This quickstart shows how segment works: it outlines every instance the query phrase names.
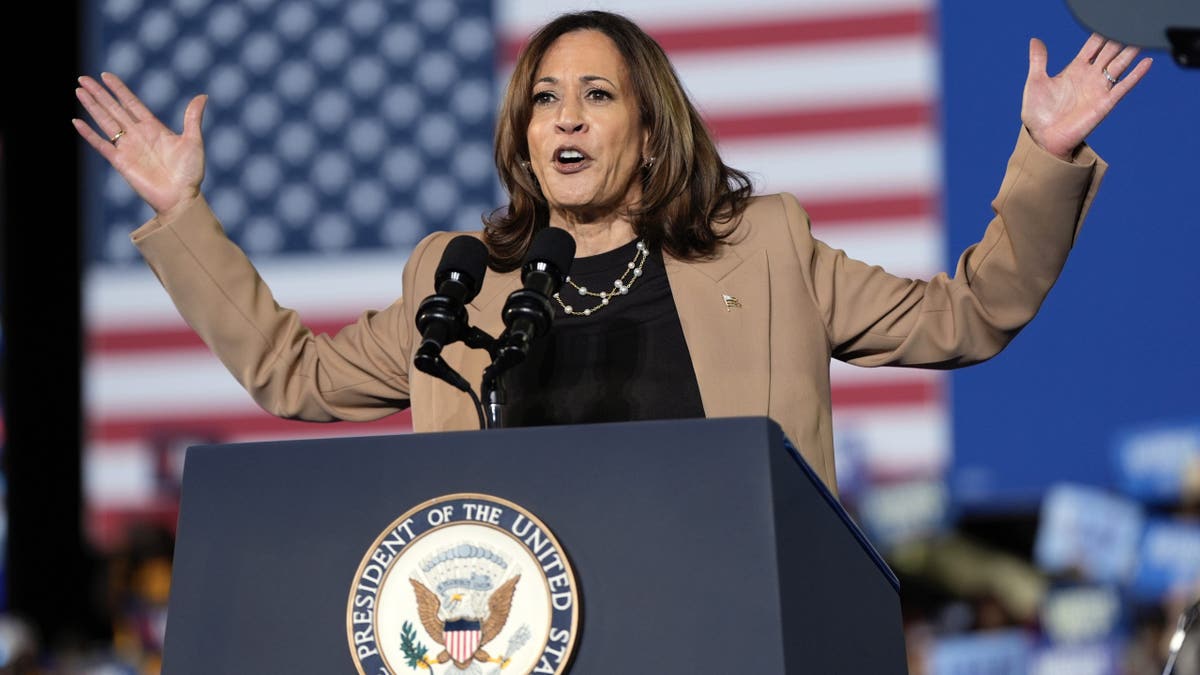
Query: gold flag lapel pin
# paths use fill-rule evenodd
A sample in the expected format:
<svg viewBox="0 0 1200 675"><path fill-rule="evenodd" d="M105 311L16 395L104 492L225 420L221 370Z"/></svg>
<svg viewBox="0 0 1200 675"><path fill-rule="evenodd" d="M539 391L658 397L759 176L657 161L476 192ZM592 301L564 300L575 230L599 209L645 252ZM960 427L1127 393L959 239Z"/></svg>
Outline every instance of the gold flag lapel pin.
<svg viewBox="0 0 1200 675"><path fill-rule="evenodd" d="M741 308L742 306L739 300L735 297L730 295L724 294L723 298L726 310L729 311L734 308Z"/></svg>

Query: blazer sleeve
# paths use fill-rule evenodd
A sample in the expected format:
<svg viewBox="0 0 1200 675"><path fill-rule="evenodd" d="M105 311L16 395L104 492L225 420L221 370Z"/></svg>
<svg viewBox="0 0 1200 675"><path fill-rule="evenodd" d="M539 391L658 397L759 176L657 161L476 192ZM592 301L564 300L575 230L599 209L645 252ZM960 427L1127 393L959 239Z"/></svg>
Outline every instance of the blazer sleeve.
<svg viewBox="0 0 1200 675"><path fill-rule="evenodd" d="M227 237L203 196L174 222L164 223L152 218L130 236L183 318L262 408L279 417L318 421L376 419L409 407L409 349L415 328L402 298L382 311L368 311L333 336L316 334L304 326L296 311L277 305L271 291L241 249ZM410 288L411 274L429 239L417 246L405 268L404 289Z"/></svg>
<svg viewBox="0 0 1200 675"><path fill-rule="evenodd" d="M859 261L814 239L807 251L813 295L826 324L832 357L861 366L899 365L938 368L959 367L989 359L1003 349L1036 314L1063 267L1107 166L1088 146L1083 146L1070 163L1043 151L1022 127L999 191L992 203L994 215L980 240L961 254L953 277L942 273L928 280L904 279ZM788 206L790 222L801 221L804 232L808 230L807 217L797 204Z"/></svg>

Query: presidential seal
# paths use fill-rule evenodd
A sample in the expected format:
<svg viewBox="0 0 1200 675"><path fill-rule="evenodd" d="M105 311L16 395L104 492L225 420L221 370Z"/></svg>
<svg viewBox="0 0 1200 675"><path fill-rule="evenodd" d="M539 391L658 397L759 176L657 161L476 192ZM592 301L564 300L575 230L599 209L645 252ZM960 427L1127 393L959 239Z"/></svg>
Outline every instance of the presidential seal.
<svg viewBox="0 0 1200 675"><path fill-rule="evenodd" d="M365 554L350 589L346 622L350 652L360 675L398 675L417 671L440 675L558 674L567 672L578 631L578 584L565 554L550 530L533 515L510 501L482 494L453 494L433 499L401 515L378 537Z"/></svg>

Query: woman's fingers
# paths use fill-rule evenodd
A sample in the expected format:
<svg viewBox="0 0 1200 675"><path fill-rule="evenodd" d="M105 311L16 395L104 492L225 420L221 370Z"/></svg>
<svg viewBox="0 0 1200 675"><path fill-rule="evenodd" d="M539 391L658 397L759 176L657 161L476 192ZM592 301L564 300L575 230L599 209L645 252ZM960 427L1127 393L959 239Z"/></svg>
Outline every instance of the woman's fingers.
<svg viewBox="0 0 1200 675"><path fill-rule="evenodd" d="M1118 100L1126 94L1144 75L1149 69L1152 63L1152 58L1144 58L1137 64L1129 74L1119 80L1112 90Z"/></svg>
<svg viewBox="0 0 1200 675"><path fill-rule="evenodd" d="M83 139L103 156L107 160L111 162L113 159L116 151L115 147L108 138L103 138L88 124L83 119L73 118L72 124Z"/></svg>
<svg viewBox="0 0 1200 675"><path fill-rule="evenodd" d="M92 118L97 126L105 135L106 140L111 138L121 131L125 131L125 125L114 116L108 107L102 104L87 86L75 89L77 98ZM82 85L84 78L80 78Z"/></svg>
<svg viewBox="0 0 1200 675"><path fill-rule="evenodd" d="M1106 42L1105 38L1097 33L1092 33L1081 48L1074 60L1080 63L1093 63Z"/></svg>
<svg viewBox="0 0 1200 675"><path fill-rule="evenodd" d="M1109 40L1105 42L1103 46L1093 60L1094 64L1101 67L1105 66L1120 52L1123 47L1121 43Z"/></svg>
<svg viewBox="0 0 1200 675"><path fill-rule="evenodd" d="M118 76L109 72L102 72L101 77L103 81L115 94L121 105L131 116L136 121L157 121L153 114L125 84Z"/></svg>
<svg viewBox="0 0 1200 675"><path fill-rule="evenodd" d="M121 130L128 132L134 127L138 120L112 96L108 89L91 77L83 76L78 79L81 86L91 99L93 106L88 109L102 129L111 136ZM117 129L111 129L96 115L99 111L107 120L109 125L115 125Z"/></svg>
<svg viewBox="0 0 1200 675"><path fill-rule="evenodd" d="M1115 79L1119 79L1124 72L1141 51L1137 48L1132 46L1126 46L1109 61L1105 66L1109 74Z"/></svg>

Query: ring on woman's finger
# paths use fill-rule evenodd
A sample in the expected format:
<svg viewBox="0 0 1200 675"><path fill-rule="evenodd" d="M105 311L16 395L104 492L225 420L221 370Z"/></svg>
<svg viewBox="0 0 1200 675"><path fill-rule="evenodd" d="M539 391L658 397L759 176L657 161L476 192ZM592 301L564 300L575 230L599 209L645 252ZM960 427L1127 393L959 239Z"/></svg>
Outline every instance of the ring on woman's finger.
<svg viewBox="0 0 1200 675"><path fill-rule="evenodd" d="M1118 80L1111 76L1106 67L1102 68L1102 72L1104 76L1107 80L1109 84L1110 88L1118 83Z"/></svg>
<svg viewBox="0 0 1200 675"><path fill-rule="evenodd" d="M118 140L125 135L126 132L123 130L119 130L118 132L108 139L112 145L116 146Z"/></svg>

